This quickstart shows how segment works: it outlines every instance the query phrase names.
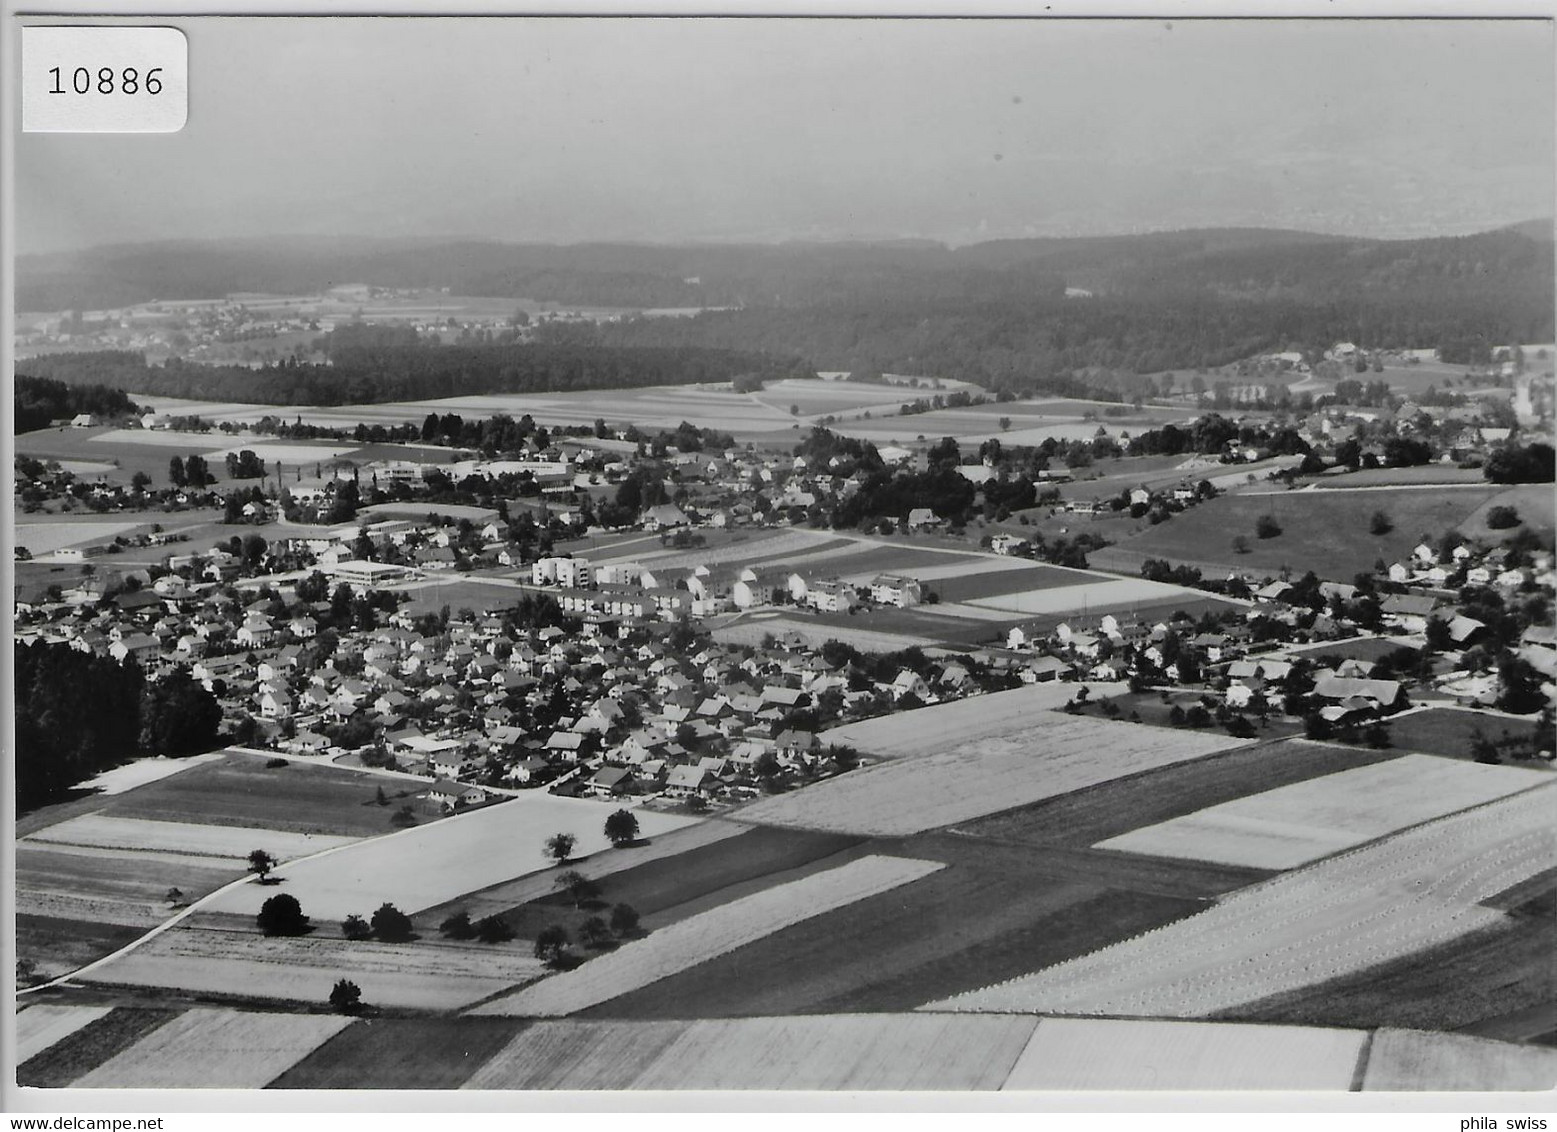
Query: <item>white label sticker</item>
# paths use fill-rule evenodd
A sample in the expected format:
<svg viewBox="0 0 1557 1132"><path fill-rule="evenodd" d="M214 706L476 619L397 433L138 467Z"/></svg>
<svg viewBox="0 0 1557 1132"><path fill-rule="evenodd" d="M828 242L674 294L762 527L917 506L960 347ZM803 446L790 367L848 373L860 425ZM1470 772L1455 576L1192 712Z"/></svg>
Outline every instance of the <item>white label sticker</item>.
<svg viewBox="0 0 1557 1132"><path fill-rule="evenodd" d="M109 132L170 133L183 129L188 114L188 54L186 36L176 28L128 26L25 26L22 30L23 132Z"/></svg>

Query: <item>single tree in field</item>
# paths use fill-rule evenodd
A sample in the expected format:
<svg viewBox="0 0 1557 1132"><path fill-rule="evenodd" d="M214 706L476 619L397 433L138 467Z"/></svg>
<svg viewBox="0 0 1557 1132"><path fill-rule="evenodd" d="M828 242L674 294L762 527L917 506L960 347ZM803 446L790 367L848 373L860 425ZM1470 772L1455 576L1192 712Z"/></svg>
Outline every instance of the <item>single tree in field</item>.
<svg viewBox="0 0 1557 1132"><path fill-rule="evenodd" d="M267 883L267 878L276 865L276 860L267 852L261 849L254 849L248 856L249 870L258 876L260 883Z"/></svg>
<svg viewBox="0 0 1557 1132"><path fill-rule="evenodd" d="M1388 534L1393 528L1392 521L1386 512L1380 510L1374 512L1370 520L1370 533L1377 536Z"/></svg>
<svg viewBox="0 0 1557 1132"><path fill-rule="evenodd" d="M558 833L548 838L545 843L546 853L559 865L564 864L571 856L576 843L576 837L568 833Z"/></svg>
<svg viewBox="0 0 1557 1132"><path fill-rule="evenodd" d="M581 906L586 900L592 900L600 895L600 886L578 871L570 870L559 875L554 882L555 887L565 890L574 903L576 908Z"/></svg>
<svg viewBox="0 0 1557 1132"><path fill-rule="evenodd" d="M612 932L620 938L634 934L638 931L640 916L631 906L620 902L611 909L609 925Z"/></svg>
<svg viewBox="0 0 1557 1132"><path fill-rule="evenodd" d="M1233 538L1232 543L1232 548L1234 552L1241 555L1249 553L1250 548L1248 540L1244 535L1238 535Z"/></svg>
<svg viewBox="0 0 1557 1132"><path fill-rule="evenodd" d="M304 934L309 928L309 918L303 914L299 902L292 895L283 893L270 897L265 901L256 917L257 925L266 936L287 936Z"/></svg>
<svg viewBox="0 0 1557 1132"><path fill-rule="evenodd" d="M475 924L474 931L477 938L484 943L496 943L507 942L515 938L515 930L499 915L490 915L483 918Z"/></svg>
<svg viewBox="0 0 1557 1132"><path fill-rule="evenodd" d="M170 906L178 906L184 901L184 893L178 887L171 887L165 895L165 899Z"/></svg>
<svg viewBox="0 0 1557 1132"><path fill-rule="evenodd" d="M410 917L401 912L391 904L386 902L372 914L371 923L374 934L379 940L386 942L405 942L412 937L412 922Z"/></svg>
<svg viewBox="0 0 1557 1132"><path fill-rule="evenodd" d="M607 817L604 824L604 832L615 848L622 848L630 845L638 839L640 828L639 820L629 809L619 809Z"/></svg>
<svg viewBox="0 0 1557 1132"><path fill-rule="evenodd" d="M351 914L341 924L342 935L349 940L363 940L369 938L372 933L371 925L359 915Z"/></svg>
<svg viewBox="0 0 1557 1132"><path fill-rule="evenodd" d="M605 920L598 916L594 916L584 921L578 928L579 940L586 946L592 948L598 948L611 938L611 932Z"/></svg>
<svg viewBox="0 0 1557 1132"><path fill-rule="evenodd" d="M447 917L439 926L440 933L457 940L466 940L472 938L475 933L468 911L460 910Z"/></svg>
<svg viewBox="0 0 1557 1132"><path fill-rule="evenodd" d="M390 804L388 799L382 786L380 784L376 789L375 801L378 806L387 806Z"/></svg>
<svg viewBox="0 0 1557 1132"><path fill-rule="evenodd" d="M1256 520L1255 532L1259 539L1267 539L1279 536L1282 532L1282 528L1274 516L1270 514L1263 514Z"/></svg>
<svg viewBox="0 0 1557 1132"><path fill-rule="evenodd" d="M1375 749L1387 749L1391 744L1389 730L1385 723L1381 720L1375 720L1366 728L1365 739L1369 746Z"/></svg>
<svg viewBox="0 0 1557 1132"><path fill-rule="evenodd" d="M357 1012L360 1008L361 1002L361 990L355 983L343 978L336 982L329 996L329 1005L339 1012L348 1014Z"/></svg>
<svg viewBox="0 0 1557 1132"><path fill-rule="evenodd" d="M568 932L559 925L551 925L539 932L534 943L534 953L537 958L551 965L558 965L564 961L569 940Z"/></svg>

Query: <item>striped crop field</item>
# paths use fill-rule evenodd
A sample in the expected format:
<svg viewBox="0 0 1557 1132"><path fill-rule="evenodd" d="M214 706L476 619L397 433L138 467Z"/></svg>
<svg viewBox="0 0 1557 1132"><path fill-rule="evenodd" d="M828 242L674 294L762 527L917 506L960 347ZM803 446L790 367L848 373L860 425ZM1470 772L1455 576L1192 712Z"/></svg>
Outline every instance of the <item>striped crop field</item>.
<svg viewBox="0 0 1557 1132"><path fill-rule="evenodd" d="M1224 735L1167 729L1058 713L1033 713L1020 729L961 743L943 727L940 747L933 752L881 763L797 791L761 800L735 813L743 821L837 832L899 836L954 824L1050 798L1151 769L1194 759L1245 743ZM909 727L917 711L892 717L897 727ZM967 702L979 706L994 696ZM935 731L927 727L914 743Z"/></svg>
<svg viewBox="0 0 1557 1132"><path fill-rule="evenodd" d="M189 1011L163 1025L73 1082L75 1088L261 1088L353 1021L350 1017L330 1015L272 1014L202 1009Z"/></svg>
<svg viewBox="0 0 1557 1132"><path fill-rule="evenodd" d="M922 878L946 866L938 862L869 855L842 865L739 898L665 927L591 961L473 1010L472 1013L545 1017L572 1014L607 1001L724 954L791 925Z"/></svg>
<svg viewBox="0 0 1557 1132"><path fill-rule="evenodd" d="M1292 1026L1113 1019L1044 1018L1003 1086L1008 1090L1227 1090L1349 1090L1354 1082L1367 1035L1365 1031Z"/></svg>
<svg viewBox="0 0 1557 1132"><path fill-rule="evenodd" d="M44 1051L83 1027L109 1013L111 1006L77 1006L42 1004L26 1007L19 1012L16 1019L17 1042L12 1063L17 1066Z"/></svg>
<svg viewBox="0 0 1557 1132"><path fill-rule="evenodd" d="M1398 959L1503 921L1505 914L1477 903L1557 865L1557 834L1550 821L1557 785L1536 788L1447 817L1235 892L1210 909L1129 940L1016 979L931 1004L928 1009L1195 1018L1209 1015Z"/></svg>
<svg viewBox="0 0 1557 1132"><path fill-rule="evenodd" d="M1134 853L1274 869L1292 868L1422 822L1553 781L1550 772L1411 754L1390 761L1347 770L1247 796L1102 841L1095 847Z"/></svg>

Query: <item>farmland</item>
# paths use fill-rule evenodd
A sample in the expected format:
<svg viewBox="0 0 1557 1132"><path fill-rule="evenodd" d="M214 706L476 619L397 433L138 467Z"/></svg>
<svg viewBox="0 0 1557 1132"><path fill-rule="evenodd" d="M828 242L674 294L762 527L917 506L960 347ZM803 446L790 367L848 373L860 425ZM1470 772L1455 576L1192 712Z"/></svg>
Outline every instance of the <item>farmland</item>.
<svg viewBox="0 0 1557 1132"><path fill-rule="evenodd" d="M1390 741L1395 748L1454 758L1470 758L1478 736L1497 741L1507 738L1525 739L1536 733L1536 720L1454 708L1433 708L1403 713L1389 721Z"/></svg>
<svg viewBox="0 0 1557 1132"><path fill-rule="evenodd" d="M327 924L313 936L301 938L266 938L248 930L226 931L180 925L84 977L87 981L113 986L167 988L199 994L319 1005L339 978L349 978L361 987L364 1001L375 1006L438 1009L460 1008L539 976L545 969L524 947L445 943L391 944L333 938L337 925Z"/></svg>
<svg viewBox="0 0 1557 1132"><path fill-rule="evenodd" d="M476 1010L480 1013L554 1016L576 1013L723 954L794 923L922 878L943 867L940 863L871 856L735 900L654 932L642 940L630 942L571 972L558 975Z"/></svg>
<svg viewBox="0 0 1557 1132"><path fill-rule="evenodd" d="M1277 573L1284 565L1300 575L1311 570L1322 578L1350 582L1358 572L1371 571L1377 558L1389 562L1405 559L1424 534L1435 537L1459 525L1476 509L1503 489L1490 485L1444 490L1388 489L1345 492L1301 491L1220 496L1147 529L1119 545L1095 552L1090 558L1095 566L1134 574L1147 556L1222 571ZM1283 533L1267 540L1256 537L1255 521L1265 513L1274 516ZM1371 535L1371 517L1379 510L1390 516L1393 530L1383 535ZM1248 541L1248 554L1236 554L1231 541L1240 534Z"/></svg>
<svg viewBox="0 0 1557 1132"><path fill-rule="evenodd" d="M1098 612L1127 607L1171 602L1186 596L1202 597L1178 586L1135 578L1123 578L1084 583L1049 585L1023 591L1005 592L970 600L967 604L979 609L1022 615Z"/></svg>
<svg viewBox="0 0 1557 1132"><path fill-rule="evenodd" d="M279 859L286 860L349 844L354 839L313 834L281 833L270 829L229 825L211 825L93 814L66 820L24 838L23 845L48 844L242 860L256 847L265 848Z"/></svg>
<svg viewBox="0 0 1557 1132"><path fill-rule="evenodd" d="M346 1017L255 1013L218 1010L191 1010L165 1024L71 1083L78 1088L259 1088L351 1022Z"/></svg>
<svg viewBox="0 0 1557 1132"><path fill-rule="evenodd" d="M800 794L783 795L754 803L739 812L742 820L807 828L892 836L953 824L1168 764L1195 759L1240 744L1224 736L1171 731L1053 713L1028 733L1013 733L951 746L942 751L880 764L816 785Z"/></svg>
<svg viewBox="0 0 1557 1132"><path fill-rule="evenodd" d="M400 1018L368 1019L340 1031L268 1084L270 1089L448 1089L458 1087L503 1048L526 1023L511 1019L461 1017Z"/></svg>
<svg viewBox="0 0 1557 1132"><path fill-rule="evenodd" d="M1424 755L1407 755L1387 762L1345 771L1251 795L1100 842L1097 848L1285 870L1421 822L1552 781L1549 774L1539 771L1461 762Z"/></svg>
<svg viewBox="0 0 1557 1132"><path fill-rule="evenodd" d="M1076 698L1080 686L1066 682L1033 685L900 712L837 727L825 732L825 741L845 744L878 756L897 758L935 753L951 745L1030 732L1036 723L1032 713L1056 709ZM1122 684L1088 683L1092 698L1104 698L1122 690Z"/></svg>
<svg viewBox="0 0 1557 1132"><path fill-rule="evenodd" d="M1344 1091L1352 1088L1361 1065L1367 1034L1363 1031L1252 1025L1064 1018L1044 1018L1003 1085L1007 1089L1092 1090L1158 1089L1191 1090L1239 1089L1244 1090L1285 1089Z"/></svg>
<svg viewBox="0 0 1557 1132"><path fill-rule="evenodd" d="M953 837L923 836L900 842L877 842L875 848L947 863L945 868L911 884L813 917L586 1012L592 1018L660 1019L688 1017L691 1002L697 1018L910 1010L930 1000L972 988L988 977L1013 976L1040 964L1059 962L1201 910L1201 900L1121 887L1088 877L1084 866Z"/></svg>
<svg viewBox="0 0 1557 1132"><path fill-rule="evenodd" d="M23 1009L17 1016L17 1042L13 1061L19 1065L85 1026L106 1015L111 1008L102 1006L77 1006L44 1004Z"/></svg>
<svg viewBox="0 0 1557 1132"><path fill-rule="evenodd" d="M577 837L575 856L584 857L609 847L602 829L605 817L617 807L611 804L533 793L428 825L366 841L297 863L285 870L287 891L300 901L306 913L318 919L339 920L352 913L364 914L388 901L410 915L464 894L553 866L543 845L551 835L565 831ZM253 917L268 892L258 885L246 885L222 894L207 909ZM642 835L648 839L698 820L689 816L639 810Z"/></svg>
<svg viewBox="0 0 1557 1132"><path fill-rule="evenodd" d="M1362 1088L1367 1091L1456 1090L1517 1091L1548 1091L1557 1085L1557 1051L1493 1044L1471 1038L1384 1028L1374 1036Z"/></svg>
<svg viewBox="0 0 1557 1132"><path fill-rule="evenodd" d="M1557 841L1548 825L1553 787L1541 787L1433 822L1231 894L1211 909L1144 936L1022 978L934 1004L945 1009L1123 1014L1197 1018L1358 971L1440 944L1500 920L1502 914L1476 904L1513 883L1557 865Z"/></svg>
<svg viewBox="0 0 1557 1132"><path fill-rule="evenodd" d="M177 1016L177 1011L162 1009L116 1008L64 1037L39 1054L17 1065L17 1084L37 1088L60 1088L70 1085L82 1075L114 1057Z"/></svg>

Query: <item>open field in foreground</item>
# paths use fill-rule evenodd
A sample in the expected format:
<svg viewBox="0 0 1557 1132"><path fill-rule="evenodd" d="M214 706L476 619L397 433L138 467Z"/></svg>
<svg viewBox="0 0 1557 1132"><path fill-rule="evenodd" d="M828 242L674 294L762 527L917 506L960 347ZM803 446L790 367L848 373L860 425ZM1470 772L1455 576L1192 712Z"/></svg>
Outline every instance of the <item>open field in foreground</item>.
<svg viewBox="0 0 1557 1132"><path fill-rule="evenodd" d="M1557 1086L1557 1050L1517 1046L1452 1035L1434 1034L1405 1030L1381 1029L1374 1036L1362 1085L1365 1091L1448 1091L1471 1090L1498 1091L1548 1091Z"/></svg>
<svg viewBox="0 0 1557 1132"><path fill-rule="evenodd" d="M1557 837L1549 822L1557 791L1549 786L1530 790L1411 830L1233 893L1214 907L1169 926L1032 975L932 1004L934 1009L1178 1017L1199 1017L1352 973L1421 951L1501 920L1502 915L1476 903L1557 864Z"/></svg>
<svg viewBox="0 0 1557 1132"><path fill-rule="evenodd" d="M984 1027L962 1027L954 1017L857 1015L655 1023L539 1023L524 1031L465 1084L467 1088L540 1089L711 1089L986 1090L998 1088L1035 1028L1031 1018L986 1018Z"/></svg>
<svg viewBox="0 0 1557 1132"><path fill-rule="evenodd" d="M1455 1030L1508 1041L1531 1041L1557 1027L1557 917L1549 900L1529 908L1510 908L1508 917L1447 942L1356 973L1317 983L1229 1010L1227 1016L1249 1021L1328 1025L1378 1025L1427 1030Z"/></svg>
<svg viewBox="0 0 1557 1132"><path fill-rule="evenodd" d="M924 877L944 867L938 862L871 856L726 903L626 944L571 971L550 978L474 1011L527 1016L556 1016L570 1014L607 1001L732 950L792 924Z"/></svg>
<svg viewBox="0 0 1557 1132"><path fill-rule="evenodd" d="M278 832L264 828L160 821L95 814L67 820L23 838L23 844L78 846L109 849L179 854L196 857L243 859L255 848L262 848L283 861L352 843L354 838Z"/></svg>
<svg viewBox="0 0 1557 1132"><path fill-rule="evenodd" d="M651 1089L978 1090L1073 1089L1504 1090L1549 1088L1557 1070L1557 1051L1441 1034L1242 1025L893 1013L634 1022L539 1021L493 1017L379 1017L354 1021L326 1016L237 1014L200 1008L182 1012L120 1006L23 1063L19 1083L39 1087L86 1086L105 1069L164 1087L164 1080L205 1087L244 1087L267 1075L269 1089L366 1089L647 1090ZM244 1039L252 1042L254 1065L238 1063ZM206 1052L190 1046L203 1033L214 1039Z"/></svg>
<svg viewBox="0 0 1557 1132"><path fill-rule="evenodd" d="M554 867L544 848L547 838L564 831L576 837L575 857L585 857L610 848L602 828L606 817L621 805L533 793L417 828L368 840L284 868L284 889L299 900L305 913L319 920L340 920L352 913L366 915L386 901L410 915L471 892ZM253 884L229 890L207 906L208 910L253 916L275 888ZM641 836L647 839L700 820L692 816L639 809Z"/></svg>
<svg viewBox="0 0 1557 1132"><path fill-rule="evenodd" d="M847 724L828 730L822 737L825 742L846 744L875 755L898 757L934 753L952 745L1025 732L1030 734L1050 721L1047 716L1035 715L1062 707L1076 697L1080 684L1053 682L991 693ZM1125 685L1117 683L1089 683L1089 698L1101 698L1123 692Z"/></svg>
<svg viewBox="0 0 1557 1132"><path fill-rule="evenodd" d="M1053 712L1036 720L1032 729L958 744L936 753L890 761L830 779L800 792L763 799L737 812L740 820L892 837L953 824L1169 764L1198 758L1243 743L1226 736L1167 730Z"/></svg>
<svg viewBox="0 0 1557 1132"><path fill-rule="evenodd" d="M104 1006L78 1006L45 1004L30 1006L23 1005L16 1017L17 1042L14 1051L13 1063L20 1065L90 1023L108 1014L111 1008Z"/></svg>
<svg viewBox="0 0 1557 1132"><path fill-rule="evenodd" d="M529 1023L518 1019L458 1017L386 1018L366 1019L339 1032L270 1083L270 1089L379 1089L412 1090L457 1088L504 1047Z"/></svg>
<svg viewBox="0 0 1557 1132"><path fill-rule="evenodd" d="M176 759L161 756L138 759L102 772L81 783L79 789L94 790L104 797L118 795L208 762L216 761L223 757L218 751L205 754Z"/></svg>
<svg viewBox="0 0 1557 1132"><path fill-rule="evenodd" d="M15 908L22 913L119 924L148 925L167 917L166 893L175 886L192 901L243 875L246 866L230 859L44 845L23 841L15 847L16 875Z"/></svg>
<svg viewBox="0 0 1557 1132"><path fill-rule="evenodd" d="M1057 1018L1043 1018L1003 1086L1008 1090L1128 1090L1151 1089L1214 1090L1222 1089L1347 1091L1355 1087L1367 1036L1366 1031L1238 1024Z"/></svg>
<svg viewBox="0 0 1557 1132"><path fill-rule="evenodd" d="M267 938L257 933L179 926L84 977L88 981L117 986L166 987L194 993L293 1001L315 1006L324 1003L336 979L349 978L363 990L363 1002L374 1006L447 1009L465 1006L541 975L546 970L523 943L495 945L436 943L389 944L336 938L338 924L316 924L316 936L300 938Z"/></svg>
<svg viewBox="0 0 1557 1132"><path fill-rule="evenodd" d="M970 599L964 603L976 608L1025 615L1095 612L1127 606L1173 601L1205 595L1178 586L1135 578L1126 578L1087 583L1055 585Z"/></svg>
<svg viewBox="0 0 1557 1132"><path fill-rule="evenodd" d="M72 1083L78 1088L260 1088L352 1021L345 1016L273 1014L200 1009L189 1011L163 1025Z"/></svg>
<svg viewBox="0 0 1557 1132"><path fill-rule="evenodd" d="M1353 769L1251 795L1100 842L1097 848L1275 869L1288 869L1436 817L1553 781L1547 772L1458 761L1413 754L1370 766Z"/></svg>

